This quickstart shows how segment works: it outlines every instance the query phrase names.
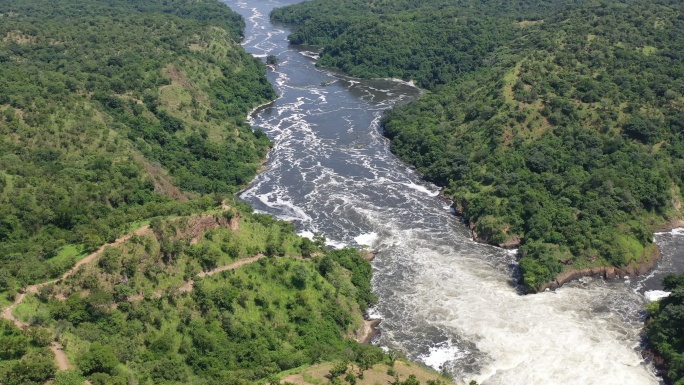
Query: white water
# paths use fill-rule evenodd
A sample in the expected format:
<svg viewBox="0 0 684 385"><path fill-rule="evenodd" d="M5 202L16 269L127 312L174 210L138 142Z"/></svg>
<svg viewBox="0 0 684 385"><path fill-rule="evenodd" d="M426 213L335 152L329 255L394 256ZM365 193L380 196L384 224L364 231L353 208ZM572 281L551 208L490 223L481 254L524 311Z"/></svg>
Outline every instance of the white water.
<svg viewBox="0 0 684 385"><path fill-rule="evenodd" d="M649 367L640 358L639 347L644 299L629 282L584 279L552 292L522 297L512 282L511 271L515 254L471 241L464 226L449 211L449 204L438 197L438 188L424 184L414 172L394 158L376 129L383 109L420 95L411 85L389 80L362 81L315 69L310 53L287 47L285 26L272 26L265 15L280 2L255 0L229 4L248 19L245 48L256 55L276 54L281 64L269 75L280 96L277 102L257 110L250 118L250 124L264 129L276 145L269 156L268 168L241 197L258 209L295 222L304 236L312 237L314 232L322 232L333 246L367 245L377 250L373 283L380 302L371 310L372 316L382 318L381 336L375 343L400 350L413 359L454 374L461 383L475 379L482 384L535 384L630 385L659 383Z"/></svg>

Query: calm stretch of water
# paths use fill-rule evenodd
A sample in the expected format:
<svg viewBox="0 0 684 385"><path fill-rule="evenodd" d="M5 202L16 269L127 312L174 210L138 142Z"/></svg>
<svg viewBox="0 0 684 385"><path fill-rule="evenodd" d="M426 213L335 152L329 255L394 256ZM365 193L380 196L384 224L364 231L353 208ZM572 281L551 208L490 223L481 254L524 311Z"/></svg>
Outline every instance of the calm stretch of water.
<svg viewBox="0 0 684 385"><path fill-rule="evenodd" d="M375 271L373 285L380 299L371 316L383 318L378 344L401 350L411 358L448 371L464 382L473 379L485 384L529 385L578 384L625 385L659 383L649 367L641 361L639 350L644 288L654 289L659 276L643 282L606 282L588 279L565 286L556 292L522 297L511 284L510 265L515 262L511 253L472 242L467 231L449 211L449 203L441 200L435 187L422 183L418 175L391 155L377 125L383 110L416 97L420 93L409 85L389 80L360 81L315 68L310 52L287 46L288 27L270 24L268 14L272 8L285 5L287 1L231 0L227 3L248 20L244 47L256 56L277 55L281 65L268 75L281 97L270 105L260 108L250 118L250 123L265 130L275 144L268 161L268 170L255 179L254 185L241 196L258 210L295 222L303 235L322 231L333 245L368 245L379 252L373 264ZM668 261L683 249L681 238L658 236L661 241L668 242ZM676 263L667 268L677 270Z"/></svg>

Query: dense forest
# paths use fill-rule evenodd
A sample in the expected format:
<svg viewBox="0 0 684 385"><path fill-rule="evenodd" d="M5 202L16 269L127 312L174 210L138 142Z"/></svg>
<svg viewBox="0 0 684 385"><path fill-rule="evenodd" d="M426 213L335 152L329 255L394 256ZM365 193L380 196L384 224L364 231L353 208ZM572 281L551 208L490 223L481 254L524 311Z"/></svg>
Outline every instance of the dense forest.
<svg viewBox="0 0 684 385"><path fill-rule="evenodd" d="M151 0L134 2L123 0L60 0L47 3L35 0L8 1L0 3L0 234L0 292L14 293L26 284L62 273L75 259L124 233L129 223L156 216L186 214L207 209L207 202L187 199L209 193L231 194L255 175L270 144L262 131L253 132L243 121L249 109L275 96L265 77L265 66L238 46L244 24L240 16L218 1Z"/></svg>
<svg viewBox="0 0 684 385"><path fill-rule="evenodd" d="M633 271L654 257L653 229L681 216L684 185L684 6L680 1L482 1L361 2L353 0L315 0L273 11L272 18L300 25L290 38L292 42L323 45L319 65L340 68L358 77L392 76L414 81L429 91L420 100L388 111L383 120L384 134L390 138L393 152L419 169L427 179L444 187L478 240L519 249L521 280L526 292L534 292L563 271L594 266L614 266Z"/></svg>

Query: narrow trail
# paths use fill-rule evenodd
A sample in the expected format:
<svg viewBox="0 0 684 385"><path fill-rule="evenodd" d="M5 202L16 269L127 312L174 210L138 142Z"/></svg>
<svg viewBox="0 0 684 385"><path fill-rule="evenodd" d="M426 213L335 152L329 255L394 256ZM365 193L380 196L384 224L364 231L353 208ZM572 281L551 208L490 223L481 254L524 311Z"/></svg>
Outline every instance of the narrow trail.
<svg viewBox="0 0 684 385"><path fill-rule="evenodd" d="M239 260L226 265L216 267L216 268L198 273L197 276L201 278L214 275L222 271L233 270L245 265L253 263L266 257L264 254L257 254L257 255ZM179 292L188 292L193 290L194 286L194 280L191 279L178 288ZM138 294L128 297L128 302L136 302L145 298L145 294L138 293ZM162 290L158 290L152 294L151 298L160 298L164 291ZM289 258L302 259L302 257L287 257Z"/></svg>
<svg viewBox="0 0 684 385"><path fill-rule="evenodd" d="M23 329L30 325L18 319L13 313L14 309L22 302L28 293L38 294L40 289L46 286L66 279L72 275L82 266L92 262L103 252L106 247L119 245L131 238L134 235L141 235L149 231L149 226L145 225L129 233L122 236L111 243L106 244L77 262L66 272L56 279L28 286L22 290L11 305L2 310L0 317L8 320L15 324L18 328ZM73 367L63 350L61 344L53 342L50 348L55 353L55 362L59 370L66 370Z"/></svg>
<svg viewBox="0 0 684 385"><path fill-rule="evenodd" d="M57 342L53 342L50 347L50 349L55 355L55 362L57 366L59 371L69 370L75 368L70 362L66 354L63 350L63 346Z"/></svg>
<svg viewBox="0 0 684 385"><path fill-rule="evenodd" d="M217 267L211 270L198 273L197 276L201 278L214 275L220 272L229 270L233 270L245 265L253 263L267 256L260 254L254 255L255 256L239 260L227 265ZM179 289L180 292L188 292L193 290L194 286L194 280L189 280L182 286Z"/></svg>

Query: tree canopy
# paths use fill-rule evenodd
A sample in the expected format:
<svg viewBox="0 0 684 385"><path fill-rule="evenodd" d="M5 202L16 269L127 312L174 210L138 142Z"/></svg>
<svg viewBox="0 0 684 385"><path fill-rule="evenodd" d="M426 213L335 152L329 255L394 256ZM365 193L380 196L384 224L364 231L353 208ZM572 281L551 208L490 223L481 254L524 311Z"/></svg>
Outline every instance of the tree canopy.
<svg viewBox="0 0 684 385"><path fill-rule="evenodd" d="M232 194L254 177L270 144L262 131L253 131L243 120L249 109L274 97L274 92L265 77L265 66L239 46L244 20L222 3L211 0L188 1L56 0L47 5L39 0L11 0L0 3L0 218L0 292L13 292L28 283L62 273L81 252L91 251L122 233L129 223L160 215L179 214L202 210L206 202L182 202L206 193Z"/></svg>

